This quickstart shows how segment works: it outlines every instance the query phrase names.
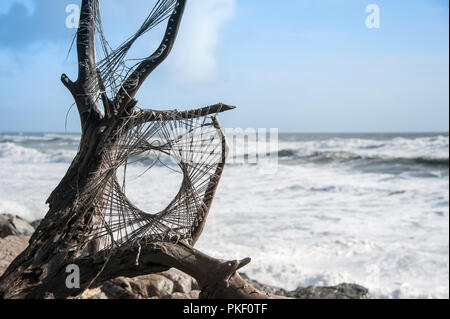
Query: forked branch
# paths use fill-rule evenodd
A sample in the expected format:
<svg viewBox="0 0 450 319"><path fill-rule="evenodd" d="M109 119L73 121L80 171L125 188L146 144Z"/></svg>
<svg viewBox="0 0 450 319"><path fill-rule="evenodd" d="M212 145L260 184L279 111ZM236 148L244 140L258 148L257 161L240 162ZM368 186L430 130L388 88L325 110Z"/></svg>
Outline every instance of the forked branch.
<svg viewBox="0 0 450 319"><path fill-rule="evenodd" d="M124 82L115 99L115 104L118 105L122 104L126 101L132 99L146 79L167 57L171 51L175 42L179 29L185 8L187 0L178 0L176 6L169 19L163 39L157 50L150 56L142 61L139 65Z"/></svg>
<svg viewBox="0 0 450 319"><path fill-rule="evenodd" d="M96 92L98 81L96 74L97 73L96 66L95 44L96 22L98 10L98 0L82 0L79 27L77 31L77 37L78 77L76 82L72 82L65 73L61 77L62 82L74 97L80 116L83 128L87 117L92 112L97 118L103 116L96 98Z"/></svg>

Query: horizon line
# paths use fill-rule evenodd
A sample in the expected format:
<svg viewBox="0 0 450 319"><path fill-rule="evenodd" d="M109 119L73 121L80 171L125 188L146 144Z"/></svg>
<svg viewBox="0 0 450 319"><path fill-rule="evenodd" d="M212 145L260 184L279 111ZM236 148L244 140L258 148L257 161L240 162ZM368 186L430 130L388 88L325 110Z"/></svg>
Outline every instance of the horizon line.
<svg viewBox="0 0 450 319"><path fill-rule="evenodd" d="M278 134L449 134L449 130L445 131L279 131ZM40 134L44 133L51 134L81 134L81 131L78 132L74 131L69 132L57 131L0 131L0 134ZM270 127L266 129L271 129Z"/></svg>

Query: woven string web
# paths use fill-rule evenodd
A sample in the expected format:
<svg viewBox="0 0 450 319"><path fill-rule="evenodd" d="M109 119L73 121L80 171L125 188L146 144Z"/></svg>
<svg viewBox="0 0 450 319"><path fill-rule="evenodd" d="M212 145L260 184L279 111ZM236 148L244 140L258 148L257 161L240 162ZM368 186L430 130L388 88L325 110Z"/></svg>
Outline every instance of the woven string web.
<svg viewBox="0 0 450 319"><path fill-rule="evenodd" d="M127 58L127 54L135 42L144 35L169 18L176 11L179 4L177 0L157 0L152 10L136 33L131 36L114 50L107 40L104 31L99 7L98 0L92 2L92 8L90 8L90 13L95 21L95 26L98 42L96 53L100 60L97 64L98 73L103 82L104 88L104 92L99 92L98 84L96 80L91 81L89 92L93 95L97 95L98 101L100 93L105 93L112 99L114 98L125 83L129 89L134 84L126 81L142 60L153 60L160 56L165 50L166 46L164 45L157 51L150 56L139 58Z"/></svg>
<svg viewBox="0 0 450 319"><path fill-rule="evenodd" d="M183 239L192 240L209 210L225 162L226 150L225 137L215 116L201 116L210 112L195 114L187 112L170 111L162 112L147 110L139 110L129 115L114 133L110 143L103 152L102 165L90 182L86 192L82 196L86 210L92 220L90 228L82 231L86 242L77 244L85 245L89 243L97 246L95 250L105 250L146 241L177 241ZM102 83L93 76L88 91L94 100L99 101L104 93L113 101L123 85L130 86L130 77L142 60L151 61L159 57L166 49L164 42L154 54L148 57L127 60L127 54L134 43L142 36L175 13L179 5L178 0L158 0L139 30L116 49L112 49L104 35L98 0L94 0L88 11L90 21L95 21L95 29L99 45L96 51L99 61L96 65L96 71ZM164 165L182 175L181 187L167 207L160 211L146 212L135 205L126 195L126 173L128 165L134 165L133 160L148 163L146 171L157 165ZM92 28L87 18L81 27ZM167 164L167 158L171 158L176 165ZM84 68L89 69L89 61L85 61ZM149 194L150 200L152 196L157 200L158 194ZM123 168L123 174L119 177L119 168ZM165 181L158 181L163 188ZM83 43L87 48L89 43Z"/></svg>
<svg viewBox="0 0 450 319"><path fill-rule="evenodd" d="M117 134L118 139L104 155L103 166L91 184L87 192L93 198L97 222L91 231L90 240L96 240L102 250L135 243L144 240L149 242L162 241L177 241L183 239L190 240L208 211L222 171L226 155L225 138L215 116L209 116L197 118L187 118L180 112L164 113L164 115L149 111L135 113ZM128 165L134 165L133 161L147 159L146 171L157 165L164 165L182 175L182 183L179 191L167 207L160 212L145 212L133 204L125 195L126 183L125 175ZM169 156L177 165L170 166L166 163ZM123 175L119 177L118 168L123 166ZM149 198L158 196L158 194L149 194ZM163 180L161 186L165 185Z"/></svg>

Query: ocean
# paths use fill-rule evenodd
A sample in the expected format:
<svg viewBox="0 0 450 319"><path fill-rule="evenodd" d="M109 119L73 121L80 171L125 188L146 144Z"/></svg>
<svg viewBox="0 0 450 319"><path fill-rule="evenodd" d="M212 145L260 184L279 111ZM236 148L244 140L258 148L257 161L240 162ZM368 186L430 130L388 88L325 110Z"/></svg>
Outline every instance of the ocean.
<svg viewBox="0 0 450 319"><path fill-rule="evenodd" d="M226 167L203 234L196 247L215 257L230 259L252 257L252 262L243 269L251 277L261 282L287 289L311 285L334 285L343 282L357 283L369 288L373 298L449 298L449 133L431 133L427 134L280 134L276 151L278 162L276 168L266 169L264 155L255 163L232 161ZM31 221L43 217L47 210L45 203L47 197L63 176L76 153L80 136L76 134L18 134L0 134L0 212L18 215ZM153 211L166 207L179 187L181 176L163 165L157 165L140 178L127 180L127 194L137 206L147 211ZM146 161L131 164L129 174L138 176L145 169ZM248 149L237 146L233 155L238 158L248 158Z"/></svg>

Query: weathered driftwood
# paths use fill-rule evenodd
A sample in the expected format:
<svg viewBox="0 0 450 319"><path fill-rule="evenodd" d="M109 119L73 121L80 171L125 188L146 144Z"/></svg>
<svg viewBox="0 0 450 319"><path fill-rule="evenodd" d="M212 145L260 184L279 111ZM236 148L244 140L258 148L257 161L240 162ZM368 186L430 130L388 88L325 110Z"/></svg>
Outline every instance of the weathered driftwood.
<svg viewBox="0 0 450 319"><path fill-rule="evenodd" d="M73 96L79 112L82 128L82 133L79 150L66 174L47 200L49 211L29 241L29 245L11 264L0 279L0 298L69 298L78 296L85 289L118 276L135 276L159 272L174 266L194 277L202 288L202 298L265 298L269 296L254 289L239 276L237 270L249 263L249 258L238 261L225 261L210 257L193 248L202 231L225 161L214 166L216 170L207 185L201 208L201 217L184 238L162 237L160 242L143 237L133 237L133 241L125 241L120 245L112 243L106 248L94 238L96 227L100 224L106 209L105 205L114 185L103 181L99 176L111 164L106 162L117 149L121 138L136 126L155 121L194 119L229 110L234 107L220 104L197 110L181 112L171 111L135 110L137 102L134 98L141 85L150 74L168 55L175 41L187 0L179 0L171 13L163 40L156 53L141 62L124 81L113 98L107 96L104 80L96 62L95 42L98 0L82 0L80 24L77 34L77 51L79 63L78 78L74 83L65 74L60 78ZM66 287L66 266L74 263L80 267L80 288L70 289ZM92 192L93 181L100 183L101 192ZM225 154L225 142L222 141L221 155ZM214 122L215 129L221 132L218 122ZM111 230L105 234L113 237Z"/></svg>

